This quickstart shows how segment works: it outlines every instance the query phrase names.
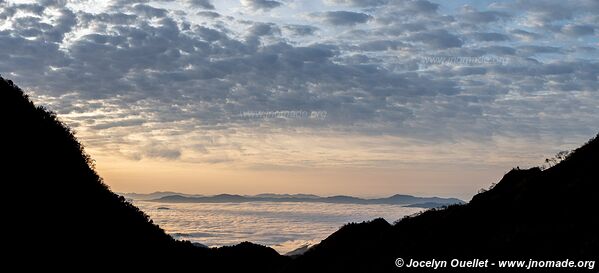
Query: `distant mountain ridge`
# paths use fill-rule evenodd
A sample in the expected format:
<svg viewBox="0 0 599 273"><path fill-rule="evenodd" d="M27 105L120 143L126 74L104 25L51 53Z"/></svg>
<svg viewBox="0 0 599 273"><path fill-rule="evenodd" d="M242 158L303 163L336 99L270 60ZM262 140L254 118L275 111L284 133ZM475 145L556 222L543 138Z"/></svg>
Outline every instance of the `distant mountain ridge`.
<svg viewBox="0 0 599 273"><path fill-rule="evenodd" d="M210 196L179 194L172 195L164 195L155 199L142 199L148 201L170 203L231 203L254 202L298 202L348 204L378 204L401 205L409 205L413 207L417 207L421 204L426 207L438 207L459 204L464 204L465 202L459 199L455 198L427 197L418 197L410 195L402 195L398 194L384 198L376 198L368 199L350 196L341 195L324 197L308 194L269 194L247 195L223 194Z"/></svg>
<svg viewBox="0 0 599 273"><path fill-rule="evenodd" d="M193 194L186 194L177 192L167 191L156 191L158 192L146 193L137 193L133 192L125 193L116 193L126 198L134 200L149 200L158 199L166 196L170 196L177 195L191 197L200 197L205 195Z"/></svg>

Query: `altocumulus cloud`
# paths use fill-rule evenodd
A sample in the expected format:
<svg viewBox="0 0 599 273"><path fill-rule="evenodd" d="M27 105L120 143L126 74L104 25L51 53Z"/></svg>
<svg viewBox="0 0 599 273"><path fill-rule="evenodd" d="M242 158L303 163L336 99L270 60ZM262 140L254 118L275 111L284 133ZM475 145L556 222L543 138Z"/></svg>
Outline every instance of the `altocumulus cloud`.
<svg viewBox="0 0 599 273"><path fill-rule="evenodd" d="M215 8L213 4L212 4L210 0L188 0L189 5L190 5L193 7L197 7L205 9L209 9L211 10Z"/></svg>
<svg viewBox="0 0 599 273"><path fill-rule="evenodd" d="M540 138L555 146L581 141L594 134L599 120L599 52L593 49L598 45L599 6L596 1L588 0L566 5L558 1L510 1L483 6L475 4L457 7L443 1L323 0L308 6L291 1L246 0L217 2L205 0L173 1L110 1L100 6L83 1L0 2L0 73L33 93L34 98L59 113L64 120L74 125L88 146L136 159L153 158L215 164L226 162L299 165L314 164L327 160L333 164L352 165L400 164L406 160L397 151L430 143L437 145L477 139L481 144L451 152L480 163L495 164L488 144L510 146L504 139L520 138L533 143ZM327 111L326 119L243 119L239 114L245 111ZM433 56L474 58L490 56L502 62L458 63L426 63L425 59ZM342 154L334 149L333 140L353 136L352 154ZM299 154L303 141L326 139L331 144L315 145ZM340 157L362 154L349 162ZM518 155L527 158L529 150L520 149ZM268 156L255 151L270 151ZM265 163L265 158L280 159ZM169 146L155 145L167 141Z"/></svg>
<svg viewBox="0 0 599 273"><path fill-rule="evenodd" d="M314 14L315 17L320 18L325 22L334 25L344 25L351 26L362 23L366 22L372 18L370 15L358 12L344 11L331 11L327 12Z"/></svg>
<svg viewBox="0 0 599 273"><path fill-rule="evenodd" d="M276 8L282 5L282 3L277 1L267 0L242 0L240 1L243 6L248 7L254 10L262 10L266 11L271 9Z"/></svg>

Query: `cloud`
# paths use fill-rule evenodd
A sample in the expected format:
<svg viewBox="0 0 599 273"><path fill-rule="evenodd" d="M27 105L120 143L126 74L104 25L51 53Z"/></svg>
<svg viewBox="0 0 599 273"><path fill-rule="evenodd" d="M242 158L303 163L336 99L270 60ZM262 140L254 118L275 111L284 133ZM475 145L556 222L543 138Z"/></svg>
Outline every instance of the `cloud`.
<svg viewBox="0 0 599 273"><path fill-rule="evenodd" d="M394 40L375 40L373 41L369 41L361 43L357 48L364 51L379 51L396 50L401 47L403 46L407 46L406 44L400 41Z"/></svg>
<svg viewBox="0 0 599 273"><path fill-rule="evenodd" d="M521 46L517 48L519 53L523 55L527 56L546 53L557 53L555 54L561 53L561 51L559 47L551 46L543 46L531 45L527 45L525 46Z"/></svg>
<svg viewBox="0 0 599 273"><path fill-rule="evenodd" d="M595 33L595 29L593 26L589 25L577 25L569 24L564 26L561 30L562 33L568 36L577 37L581 36L592 35Z"/></svg>
<svg viewBox="0 0 599 273"><path fill-rule="evenodd" d="M586 14L597 14L599 11L599 5L597 1L591 0L576 1L576 2L565 5L563 2L551 0L534 1L528 0L521 0L510 6L516 10L526 10L526 23L531 26L550 30L554 27L554 23L558 21L571 20Z"/></svg>
<svg viewBox="0 0 599 273"><path fill-rule="evenodd" d="M317 27L309 25L286 25L282 27L284 28L282 29L289 31L293 34L295 35L304 36L313 35L318 29Z"/></svg>
<svg viewBox="0 0 599 273"><path fill-rule="evenodd" d="M474 33L470 36L475 40L488 42L495 41L506 41L510 39L507 35L499 33L487 33L477 32L479 33Z"/></svg>
<svg viewBox="0 0 599 273"><path fill-rule="evenodd" d="M194 162L222 162L217 164L249 164L285 162L286 167L326 161L317 154L336 164L374 164L381 141L368 146L363 142L352 143L358 156L352 163L343 161L339 153L316 145L295 158L289 147L306 147L300 142L320 137L335 142L336 137L349 135L361 138L388 136L436 144L477 139L492 143L498 136L521 137L526 139L553 138L581 137L592 131L599 115L596 108L599 70L596 31L598 23L592 12L595 7L588 0L574 4L557 20L533 21L561 6L537 7L518 1L478 10L473 8L455 9L448 4L420 1L326 1L297 10L285 7L272 14L267 12L243 13L248 10L270 10L256 1L236 2L226 9L207 1L195 1L196 9L183 13L180 8L189 8L188 3L141 1L114 1L111 5L88 10L69 5L21 4L0 3L0 73L33 92L32 96L56 111L77 130L89 145L101 151L123 152L124 156L163 158ZM326 119L242 119L239 114L245 111L297 111L326 111ZM431 64L425 63L426 57L448 57L448 61ZM416 144L406 142L385 148L391 150ZM149 149L162 141L175 145ZM257 151L270 151L268 155L260 155ZM474 61L459 63L460 58ZM491 57L503 59L486 61Z"/></svg>
<svg viewBox="0 0 599 273"><path fill-rule="evenodd" d="M434 30L430 31L419 32L414 34L409 37L410 40L421 42L426 44L435 49L441 49L459 47L463 46L463 41L457 36L448 32L447 30Z"/></svg>
<svg viewBox="0 0 599 273"><path fill-rule="evenodd" d="M281 2L268 0L240 0L242 5L246 7L250 8L254 10L258 10L267 11L281 6L282 4Z"/></svg>
<svg viewBox="0 0 599 273"><path fill-rule="evenodd" d="M314 16L321 19L325 22L332 25L339 26L353 26L357 24L367 23L366 22L372 19L372 16L364 13L345 11L331 11L327 12L314 14Z"/></svg>
<svg viewBox="0 0 599 273"><path fill-rule="evenodd" d="M482 24L494 22L501 20L510 18L512 16L504 12L494 11L478 11L467 9L466 11L459 15L459 18L472 23L477 24Z"/></svg>
<svg viewBox="0 0 599 273"><path fill-rule="evenodd" d="M543 36L536 33L531 32L519 29L515 29L515 30L510 31L510 33L520 39L528 41L533 41L533 40L541 38Z"/></svg>
<svg viewBox="0 0 599 273"><path fill-rule="evenodd" d="M354 6L359 7L368 7L384 5L390 2L388 1L390 0L326 0L331 4L341 4Z"/></svg>
<svg viewBox="0 0 599 273"><path fill-rule="evenodd" d="M143 4L138 4L132 7L136 14L137 14L151 18L154 17L160 18L162 17L166 17L167 11L168 10L157 8L155 8L151 6Z"/></svg>
<svg viewBox="0 0 599 273"><path fill-rule="evenodd" d="M219 13L210 11L200 11L196 13L196 15L209 18L218 18L222 16Z"/></svg>
<svg viewBox="0 0 599 273"><path fill-rule="evenodd" d="M414 12L418 14L427 14L436 13L437 10L439 6L439 4L433 3L429 1L425 0L407 0L403 1L398 1L396 5L403 6L406 12Z"/></svg>
<svg viewBox="0 0 599 273"><path fill-rule="evenodd" d="M424 0L405 0L383 1L348 1L340 0L340 2L350 3L354 3L353 6L360 6L366 8L369 4L371 10L375 10L384 17L387 15L396 17L392 19L420 18L424 18L438 15L437 13L439 6L439 4ZM405 17L406 18L398 18L398 16Z"/></svg>
<svg viewBox="0 0 599 273"><path fill-rule="evenodd" d="M481 47L480 50L488 54L495 55L513 55L516 53L516 49L512 48L513 47L501 46L487 46L485 47Z"/></svg>
<svg viewBox="0 0 599 273"><path fill-rule="evenodd" d="M277 25L270 23L254 23L248 30L250 36L264 36L280 34L280 29Z"/></svg>
<svg viewBox="0 0 599 273"><path fill-rule="evenodd" d="M134 126L141 125L145 123L145 120L141 119L129 119L127 120L113 121L105 123L98 124L91 127L92 128L96 130L100 130L118 127L129 127Z"/></svg>
<svg viewBox="0 0 599 273"><path fill-rule="evenodd" d="M191 7L195 7L211 10L215 9L214 5L212 4L210 0L188 0L189 5L193 6Z"/></svg>
<svg viewBox="0 0 599 273"><path fill-rule="evenodd" d="M180 158L182 154L180 150L176 149L169 148L159 144L157 145L152 145L147 147L144 151L143 156L145 157L162 159L171 160L175 160Z"/></svg>

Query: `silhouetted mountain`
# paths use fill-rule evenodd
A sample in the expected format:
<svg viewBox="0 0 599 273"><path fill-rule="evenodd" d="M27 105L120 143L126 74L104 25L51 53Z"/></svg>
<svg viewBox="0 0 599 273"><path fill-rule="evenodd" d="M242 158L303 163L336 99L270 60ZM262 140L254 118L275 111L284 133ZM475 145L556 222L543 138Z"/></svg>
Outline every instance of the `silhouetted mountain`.
<svg viewBox="0 0 599 273"><path fill-rule="evenodd" d="M127 198L137 200L152 200L157 199L168 196L172 196L176 195L188 197L204 197L207 195L197 194L191 194L183 193L168 191L157 191L159 192L146 193L148 194L140 193L117 193ZM321 197L316 195L310 194L283 194L265 193L254 195L246 195L246 197L269 198L319 198Z"/></svg>
<svg viewBox="0 0 599 273"><path fill-rule="evenodd" d="M271 272L287 263L288 258L280 255L270 248L247 243L236 246L213 249L195 247L190 242L176 241L150 220L148 216L120 196L111 192L94 170L93 160L85 153L70 129L58 120L55 114L41 107L36 107L21 90L10 81L0 78L0 115L2 130L1 149L4 192L12 194L3 196L5 212L2 246L3 250L3 267L18 271L30 271L27 269L41 269L45 271L66 270L89 271L90 266L96 269L104 268L119 271L125 269L168 269L172 270L185 269L238 272L249 271ZM24 200L11 193L26 193L28 198Z"/></svg>
<svg viewBox="0 0 599 273"><path fill-rule="evenodd" d="M433 209L416 216L406 217L392 226L381 219L359 224L348 224L292 262L285 272L377 272L434 271L430 269L396 268L395 258L403 258L406 263L411 259L420 260L450 260L455 258L465 260L480 259L501 260L526 260L533 259L562 261L566 259L577 261L586 260L597 262L599 255L599 227L597 198L599 194L599 135L574 152L560 163L546 170L535 168L525 170L513 169L494 187L477 195L467 205L455 205L442 209ZM503 270L492 267L484 269L460 270L470 272L512 272L516 271L539 272L563 272L568 270L563 268L519 269ZM572 272L591 272L587 269L574 268ZM449 267L434 272L457 270Z"/></svg>
<svg viewBox="0 0 599 273"><path fill-rule="evenodd" d="M436 208L440 208L448 206L453 204L444 203L426 202L424 203L420 203L407 205L404 207L422 208L429 208L427 209Z"/></svg>
<svg viewBox="0 0 599 273"><path fill-rule="evenodd" d="M167 196L177 195L188 196L203 196L201 195L184 194L180 193L167 191L162 191L164 192L156 192L144 194L142 193L116 193L118 194L125 197L126 198L136 200L151 200L161 198Z"/></svg>
<svg viewBox="0 0 599 273"><path fill-rule="evenodd" d="M451 198L429 197L419 197L408 195L401 195L397 194L387 198L377 200L378 203L395 204L409 204L430 203L434 203L447 205L452 204L461 204L465 203L465 202L456 198Z"/></svg>
<svg viewBox="0 0 599 273"><path fill-rule="evenodd" d="M301 255L308 251L310 249L311 245L307 244L293 250L286 253L283 255L293 257Z"/></svg>
<svg viewBox="0 0 599 273"><path fill-rule="evenodd" d="M253 195L255 196L253 197L266 198L312 198L319 198L321 197L313 194L278 194L268 193L264 193L262 194Z"/></svg>
<svg viewBox="0 0 599 273"><path fill-rule="evenodd" d="M226 194L222 194L211 196L194 196L178 194L174 195L164 196L150 201L172 203L231 203L254 202L309 202L326 203L349 204L391 204L395 205L418 204L436 204L436 207L444 206L454 204L463 204L464 202L458 199L454 198L426 197L418 197L407 195L395 195L390 197L384 198L365 199L356 197L339 195L339 196L322 197L314 195L285 195L263 194L252 196L247 196Z"/></svg>

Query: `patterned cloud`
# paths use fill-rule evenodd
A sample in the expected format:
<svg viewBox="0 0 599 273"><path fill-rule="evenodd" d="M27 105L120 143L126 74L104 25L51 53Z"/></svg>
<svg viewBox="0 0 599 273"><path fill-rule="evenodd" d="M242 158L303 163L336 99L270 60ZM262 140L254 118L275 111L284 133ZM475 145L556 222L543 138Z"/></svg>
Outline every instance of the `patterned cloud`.
<svg viewBox="0 0 599 273"><path fill-rule="evenodd" d="M577 143L595 134L599 123L599 35L599 4L591 0L566 5L558 1L519 1L485 4L463 1L459 6L443 1L412 0L236 1L101 1L0 1L0 73L33 93L33 98L54 110L76 130L90 149L134 160L153 158L203 164L235 164L249 168L269 166L302 167L319 165L396 166L410 162L450 162L455 157L474 164L496 164L520 158L526 163L549 151ZM241 113L296 111L326 113L326 118L245 115ZM528 143L545 147L513 150ZM456 143L472 143L457 150L448 149ZM507 155L496 152L498 147L515 151ZM521 139L524 143L512 144L506 139ZM335 145L340 138L348 150ZM420 159L416 155L424 151L430 153Z"/></svg>

